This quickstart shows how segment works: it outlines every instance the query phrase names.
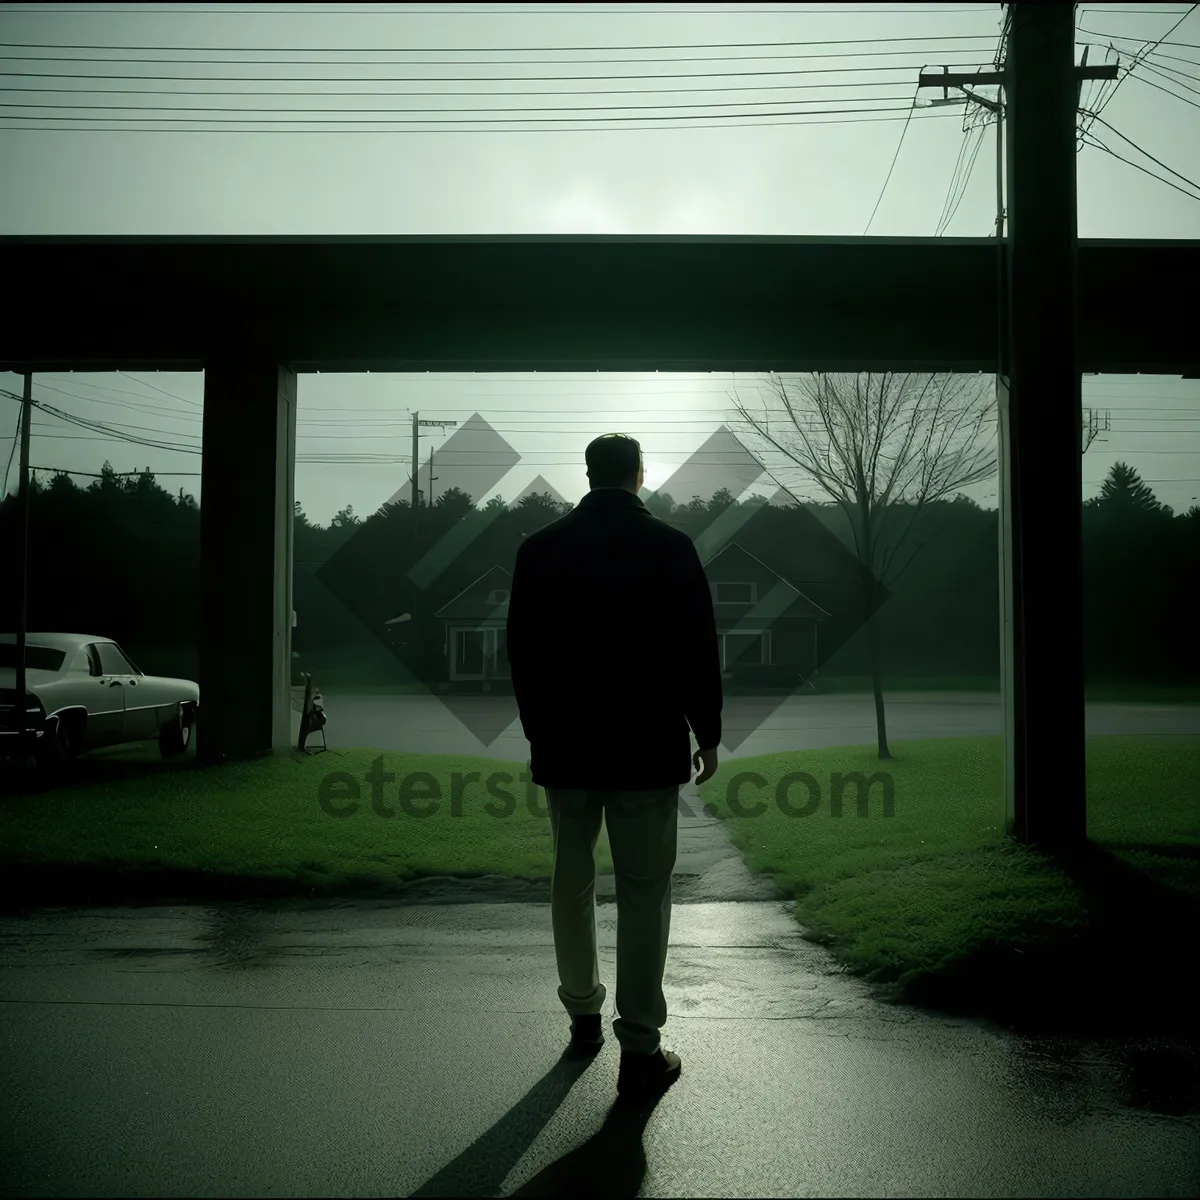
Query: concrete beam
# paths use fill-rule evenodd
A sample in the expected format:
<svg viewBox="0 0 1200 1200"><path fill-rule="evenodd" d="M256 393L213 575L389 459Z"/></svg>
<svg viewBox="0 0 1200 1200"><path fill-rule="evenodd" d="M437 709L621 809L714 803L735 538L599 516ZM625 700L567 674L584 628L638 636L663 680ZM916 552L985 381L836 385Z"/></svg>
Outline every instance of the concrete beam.
<svg viewBox="0 0 1200 1200"><path fill-rule="evenodd" d="M54 280L52 321L45 305L11 304L0 345L0 370L199 370L230 324L256 330L296 371L711 371L892 370L995 371L997 316L994 239L730 237L482 237L0 238L0 255L14 278ZM1200 241L1084 241L1079 248L1079 333L1082 370L1172 373L1196 365L1191 314L1160 281L1200 273Z"/></svg>
<svg viewBox="0 0 1200 1200"><path fill-rule="evenodd" d="M290 696L294 486L297 384L296 373L266 353L230 349L205 363L201 508L201 626L199 631L200 719L196 752L207 762L249 757L291 744Z"/></svg>

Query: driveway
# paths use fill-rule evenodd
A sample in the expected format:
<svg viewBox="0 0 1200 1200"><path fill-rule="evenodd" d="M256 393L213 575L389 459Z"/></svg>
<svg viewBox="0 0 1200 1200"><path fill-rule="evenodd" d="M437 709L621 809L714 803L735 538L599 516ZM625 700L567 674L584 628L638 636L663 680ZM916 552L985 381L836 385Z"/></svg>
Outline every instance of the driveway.
<svg viewBox="0 0 1200 1200"><path fill-rule="evenodd" d="M482 755L524 761L529 750L518 721L509 720L511 701L482 697L455 697L453 703L471 727L433 695L367 695L333 691L325 694L328 723L325 730L330 746L377 747L384 750ZM798 750L875 742L874 700L868 695L803 695L782 699L727 698L724 720L726 734L725 757L741 757L789 749ZM1001 719L998 695L982 693L897 693L886 697L889 740L1000 734ZM1163 734L1200 735L1200 705L1104 704L1087 705L1087 727L1090 734ZM487 745L471 729L504 729ZM298 734L299 714L293 714L294 731Z"/></svg>
<svg viewBox="0 0 1200 1200"><path fill-rule="evenodd" d="M0 1121L5 1131L0 1191L11 1196L979 1196L1194 1196L1200 1193L1200 1094L1195 1046L1144 1040L1030 1039L988 1025L879 1004L808 941L781 902L690 904L676 909L665 981L670 1013L665 1039L684 1057L683 1078L652 1110L613 1111L617 1048L612 1038L590 1065L560 1058L567 1023L557 1003L549 909L543 905L356 903L90 909L0 920ZM614 979L614 909L604 905L599 930L604 979ZM1153 971L1133 958L1121 969Z"/></svg>

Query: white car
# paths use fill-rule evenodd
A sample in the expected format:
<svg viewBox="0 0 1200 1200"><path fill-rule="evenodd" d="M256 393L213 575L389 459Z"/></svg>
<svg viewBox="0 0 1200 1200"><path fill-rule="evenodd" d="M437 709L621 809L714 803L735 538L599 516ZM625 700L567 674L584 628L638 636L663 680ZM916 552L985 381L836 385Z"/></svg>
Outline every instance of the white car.
<svg viewBox="0 0 1200 1200"><path fill-rule="evenodd" d="M113 640L99 636L58 633L30 633L26 635L26 682L28 721L35 734L34 752L42 765L59 768L78 754L106 746L157 738L164 758L184 753L188 747L199 706L199 684L182 679L146 675L136 667ZM18 753L20 728L17 688L17 635L0 633L0 755Z"/></svg>

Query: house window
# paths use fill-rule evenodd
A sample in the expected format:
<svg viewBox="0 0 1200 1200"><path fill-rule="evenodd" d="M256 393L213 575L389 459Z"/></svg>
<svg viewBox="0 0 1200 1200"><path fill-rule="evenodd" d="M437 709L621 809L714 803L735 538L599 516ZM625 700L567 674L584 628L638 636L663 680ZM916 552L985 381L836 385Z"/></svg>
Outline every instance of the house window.
<svg viewBox="0 0 1200 1200"><path fill-rule="evenodd" d="M754 604L757 600L757 585L752 582L718 582L713 585L713 596L716 604Z"/></svg>
<svg viewBox="0 0 1200 1200"><path fill-rule="evenodd" d="M721 636L722 666L724 670L730 671L737 667L769 665L771 661L770 642L770 631L750 633L726 633Z"/></svg>
<svg viewBox="0 0 1200 1200"><path fill-rule="evenodd" d="M485 645L485 630L455 629L454 634L455 642L454 675L458 677L482 677L484 672Z"/></svg>
<svg viewBox="0 0 1200 1200"><path fill-rule="evenodd" d="M502 679L510 678L510 669L507 654L506 631L502 628L488 628L476 629L459 627L450 630L451 642L450 678L467 680Z"/></svg>
<svg viewBox="0 0 1200 1200"><path fill-rule="evenodd" d="M505 603L509 597L509 591L506 589L494 589L488 593L487 603L491 605L497 605Z"/></svg>

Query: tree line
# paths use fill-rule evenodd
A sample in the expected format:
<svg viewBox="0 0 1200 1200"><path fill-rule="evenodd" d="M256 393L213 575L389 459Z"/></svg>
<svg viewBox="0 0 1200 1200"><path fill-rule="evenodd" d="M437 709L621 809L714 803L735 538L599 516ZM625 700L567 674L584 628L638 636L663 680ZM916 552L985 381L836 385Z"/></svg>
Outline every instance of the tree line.
<svg viewBox="0 0 1200 1200"><path fill-rule="evenodd" d="M310 521L298 502L294 516L296 643L302 662L319 665L326 686L373 667L383 679L398 672L388 641L398 627L405 661L435 670L442 640L428 636L435 611L495 564L510 570L520 540L570 508L547 493L528 495L512 506L497 497L479 505L455 489L416 511L400 501L362 519L347 506L327 526ZM150 471L122 478L106 462L97 480L80 487L67 473L33 481L29 498L29 628L90 633L117 639L145 671L195 676L199 619L200 506L191 495L164 490ZM1174 515L1128 465L1115 464L1097 497L1083 504L1086 662L1092 680L1189 684L1200 676L1200 640L1194 635L1195 582L1200 555L1200 508ZM999 659L997 514L961 496L924 506L910 530L920 550L894 582L875 619L886 674L931 677L997 676ZM830 540L850 544L838 505L740 503L726 491L680 504L663 495L650 498L651 511L695 537L731 508L747 509L735 539L833 614L845 643L821 669L825 675L866 673L865 643L853 608L854 570L829 549ZM0 501L0 556L6 586L0 589L0 626L11 632L19 617L15 559L20 511L15 494ZM408 626L388 627L385 622L407 612ZM907 528L902 506L894 526Z"/></svg>

